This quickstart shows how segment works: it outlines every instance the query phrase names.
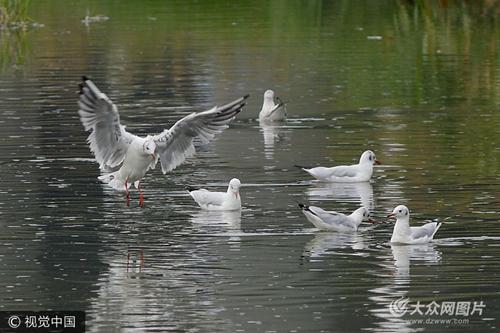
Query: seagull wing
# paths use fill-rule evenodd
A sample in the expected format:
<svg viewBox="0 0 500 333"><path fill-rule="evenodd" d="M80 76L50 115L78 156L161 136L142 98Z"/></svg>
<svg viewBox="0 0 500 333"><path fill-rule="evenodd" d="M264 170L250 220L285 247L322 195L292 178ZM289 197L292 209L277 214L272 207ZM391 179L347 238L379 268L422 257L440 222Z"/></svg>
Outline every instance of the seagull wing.
<svg viewBox="0 0 500 333"><path fill-rule="evenodd" d="M425 237L432 238L439 227L440 225L438 226L437 222L432 222L418 227L411 227L411 232L412 238L416 240Z"/></svg>
<svg viewBox="0 0 500 333"><path fill-rule="evenodd" d="M190 114L175 123L172 127L153 137L155 141L163 173L169 172L184 162L186 158L193 155L195 151L193 142L194 138L198 138L202 143L208 143L217 134L223 131L237 114L241 111L249 94L221 107L215 107L209 110L202 112Z"/></svg>
<svg viewBox="0 0 500 333"><path fill-rule="evenodd" d="M93 82L84 76L80 85L80 96L78 102L80 119L86 131L91 131L87 140L90 145L90 149L93 153L102 170L112 168L121 164L124 158L129 145L137 137L125 130L125 126L121 125L118 110L114 103L103 93L98 88Z"/></svg>
<svg viewBox="0 0 500 333"><path fill-rule="evenodd" d="M267 115L267 117L269 117L281 108L284 107L284 103L280 102L278 103L280 104L276 104Z"/></svg>
<svg viewBox="0 0 500 333"><path fill-rule="evenodd" d="M221 206L224 202L226 193L220 192L211 192L205 189L199 189L201 190L191 191L190 194L197 203L201 206L213 205L217 206Z"/></svg>
<svg viewBox="0 0 500 333"><path fill-rule="evenodd" d="M355 177L358 175L358 171L356 166L338 166L331 168L331 176L340 177Z"/></svg>
<svg viewBox="0 0 500 333"><path fill-rule="evenodd" d="M352 226L349 222L346 215L341 213L333 212L328 212L318 207L314 206L309 206L309 210L314 214L320 218L324 223L331 225L342 226L348 228L352 228Z"/></svg>

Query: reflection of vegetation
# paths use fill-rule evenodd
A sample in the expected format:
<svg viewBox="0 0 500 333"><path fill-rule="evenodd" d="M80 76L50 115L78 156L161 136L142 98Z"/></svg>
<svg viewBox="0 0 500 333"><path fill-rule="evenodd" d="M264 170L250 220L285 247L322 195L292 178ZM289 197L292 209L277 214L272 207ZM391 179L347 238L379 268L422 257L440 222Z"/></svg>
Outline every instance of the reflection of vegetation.
<svg viewBox="0 0 500 333"><path fill-rule="evenodd" d="M24 64L26 60L26 55L28 51L29 46L26 37L26 32L22 31L8 32L10 31L0 31L0 70L3 71L13 66L16 66Z"/></svg>
<svg viewBox="0 0 500 333"><path fill-rule="evenodd" d="M471 1L454 0L430 1L396 0L397 9L393 14L394 21L392 35L395 41L394 47L401 56L403 60L393 60L395 65L401 66L405 58L411 59L406 68L400 68L399 77L406 78L413 74L412 80L405 81L400 90L401 97L407 96L408 111L398 113L399 116L387 120L395 124L412 124L412 127L404 131L394 131L391 140L405 145L409 151L416 152L425 148L422 152L422 162L435 172L439 170L450 179L454 176L473 181L485 175L496 175L498 171L498 155L496 151L498 139L498 104L500 100L498 89L500 63L498 56L499 24L500 4L498 0ZM415 183L425 183L428 175L415 176ZM450 170L450 166L462 168L458 170ZM394 100L404 101L403 97Z"/></svg>
<svg viewBox="0 0 500 333"><path fill-rule="evenodd" d="M28 52L29 45L27 39L27 30L32 27L38 27L43 25L37 24L32 22L28 15L28 8L30 4L30 0L0 0L0 70L4 71L9 68L24 64L26 60L26 56Z"/></svg>
<svg viewBox="0 0 500 333"><path fill-rule="evenodd" d="M416 45L420 48L415 51L421 56L419 60L423 70L414 82L437 98L444 96L449 96L452 89L455 95L460 91L457 101L481 98L493 101L499 97L496 91L495 73L497 69L497 55L498 35L495 30L500 9L499 0L468 1L456 0L427 1L423 0L418 1L398 0L399 9L395 15L395 34L401 41L418 36L421 43ZM437 71L442 75L434 75ZM437 85L440 89L436 90Z"/></svg>
<svg viewBox="0 0 500 333"><path fill-rule="evenodd" d="M27 14L29 4L29 0L0 0L0 28L14 28L27 29L29 24L30 20Z"/></svg>

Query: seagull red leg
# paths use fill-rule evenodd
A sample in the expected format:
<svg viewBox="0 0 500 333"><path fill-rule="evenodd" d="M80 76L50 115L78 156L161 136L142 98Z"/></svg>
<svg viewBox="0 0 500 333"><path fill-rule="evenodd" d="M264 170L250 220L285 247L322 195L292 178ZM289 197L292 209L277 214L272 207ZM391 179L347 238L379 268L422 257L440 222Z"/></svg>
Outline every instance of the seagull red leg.
<svg viewBox="0 0 500 333"><path fill-rule="evenodd" d="M140 194L139 206L142 207L144 206L144 196L140 186L140 182L139 182L138 186L139 196Z"/></svg>
<svg viewBox="0 0 500 333"><path fill-rule="evenodd" d="M141 273L144 267L144 250L142 249L140 249L140 271Z"/></svg>

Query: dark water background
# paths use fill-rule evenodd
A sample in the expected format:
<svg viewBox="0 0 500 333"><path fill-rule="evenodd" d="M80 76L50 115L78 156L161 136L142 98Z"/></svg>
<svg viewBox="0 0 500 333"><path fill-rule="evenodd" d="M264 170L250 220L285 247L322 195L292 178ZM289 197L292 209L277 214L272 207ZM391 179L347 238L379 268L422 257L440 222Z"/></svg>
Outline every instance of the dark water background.
<svg viewBox="0 0 500 333"><path fill-rule="evenodd" d="M233 332L434 331L484 331L497 329L500 312L499 136L500 116L499 2L491 1L199 1L31 1L29 16L44 27L22 31L0 31L0 310L86 310L89 332L148 331L203 332ZM228 130L167 177L157 169L144 178L146 208L139 209L137 192L133 192L131 207L125 207L124 197L98 184L98 165L93 161L77 114L76 89L81 74L89 75L115 102L128 129L137 134L158 133L192 110L203 110L250 92L249 104ZM481 301L485 304L482 315L423 317L469 319L467 324L411 324L412 316L394 317L389 311L389 304L404 295L413 303ZM292 165L328 165L354 163L364 149L373 149L381 161L370 184L333 185L316 183ZM333 211L350 212L362 204L369 206L380 224L362 227L355 235L317 232L296 207L298 202L308 202ZM414 225L433 218L444 222L434 243L417 247L392 247L388 244L393 226L384 216L400 203L411 207ZM187 184L223 190L231 177L242 179L242 212L200 212L184 189ZM280 126L261 128L256 120L265 90L271 88L288 103L289 120ZM143 248L146 266L140 273L135 263L127 273L127 252ZM107 21L83 24L85 14L109 16Z"/></svg>

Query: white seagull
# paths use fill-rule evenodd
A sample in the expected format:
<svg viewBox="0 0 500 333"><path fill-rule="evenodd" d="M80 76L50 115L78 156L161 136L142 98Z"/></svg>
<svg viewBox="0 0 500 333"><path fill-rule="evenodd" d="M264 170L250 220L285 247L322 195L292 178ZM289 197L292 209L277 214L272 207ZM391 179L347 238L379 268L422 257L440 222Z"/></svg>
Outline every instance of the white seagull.
<svg viewBox="0 0 500 333"><path fill-rule="evenodd" d="M195 153L193 141L196 137L203 143L207 143L217 134L228 127L228 123L240 112L249 94L223 106L213 108L203 112L189 114L175 123L170 129L166 129L159 134L140 137L126 131L125 127L120 122L120 117L116 105L103 93L97 87L91 80L84 76L80 85L80 96L78 102L80 119L86 131L91 131L87 140L103 175L97 178L116 190L125 191L127 196L127 206L129 202L129 187L133 184L140 191L140 206L143 207L144 199L139 183L149 169L154 169L159 159L163 174L174 169Z"/></svg>
<svg viewBox="0 0 500 333"><path fill-rule="evenodd" d="M285 103L281 101L280 97L275 97L279 104L275 104L274 99L274 91L268 89L264 94L264 99L262 108L259 114L259 121L265 123L277 121L284 121L287 116L287 112Z"/></svg>
<svg viewBox="0 0 500 333"><path fill-rule="evenodd" d="M410 227L409 224L410 213L408 208L403 205L399 205L387 216L390 218L396 219L396 221L390 243L409 244L422 244L430 242L440 227L442 223L433 222L417 227Z"/></svg>
<svg viewBox="0 0 500 333"><path fill-rule="evenodd" d="M299 206L306 217L316 228L327 231L350 232L355 232L363 221L372 223L376 222L372 220L368 211L364 206L357 209L349 215L331 211L327 211L315 206L308 206L300 203Z"/></svg>
<svg viewBox="0 0 500 333"><path fill-rule="evenodd" d="M215 211L216 210L224 210L228 211L233 210L237 210L241 209L241 199L239 194L239 190L241 186L240 180L236 178L232 178L229 184L228 188L226 192L211 192L205 189L201 189L197 190L189 189L189 193L191 196L202 209Z"/></svg>
<svg viewBox="0 0 500 333"><path fill-rule="evenodd" d="M367 150L360 156L359 164L351 165L344 165L332 167L320 167L308 168L297 166L305 171L320 181L329 182L364 182L369 181L373 173L373 165L381 164L376 158L375 154L371 150Z"/></svg>

